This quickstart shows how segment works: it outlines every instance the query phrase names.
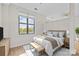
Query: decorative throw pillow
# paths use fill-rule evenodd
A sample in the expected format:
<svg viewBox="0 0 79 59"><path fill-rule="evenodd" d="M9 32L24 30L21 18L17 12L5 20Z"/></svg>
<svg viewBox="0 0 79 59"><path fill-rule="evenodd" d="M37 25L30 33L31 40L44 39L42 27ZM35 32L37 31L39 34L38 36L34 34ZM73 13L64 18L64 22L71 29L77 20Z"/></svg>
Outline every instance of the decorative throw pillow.
<svg viewBox="0 0 79 59"><path fill-rule="evenodd" d="M57 37L58 36L58 32L53 32L53 37Z"/></svg>

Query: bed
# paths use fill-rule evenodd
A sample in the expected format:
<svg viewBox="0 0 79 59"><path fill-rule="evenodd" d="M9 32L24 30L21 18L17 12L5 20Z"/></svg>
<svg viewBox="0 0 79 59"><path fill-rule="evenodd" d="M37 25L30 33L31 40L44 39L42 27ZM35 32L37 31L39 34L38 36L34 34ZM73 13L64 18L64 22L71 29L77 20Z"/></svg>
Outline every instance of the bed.
<svg viewBox="0 0 79 59"><path fill-rule="evenodd" d="M45 52L50 56L52 56L55 51L59 48L64 45L64 40L66 36L66 31L64 30L48 30L46 34L47 35L38 35L33 38L33 41L39 44L43 47L45 48Z"/></svg>

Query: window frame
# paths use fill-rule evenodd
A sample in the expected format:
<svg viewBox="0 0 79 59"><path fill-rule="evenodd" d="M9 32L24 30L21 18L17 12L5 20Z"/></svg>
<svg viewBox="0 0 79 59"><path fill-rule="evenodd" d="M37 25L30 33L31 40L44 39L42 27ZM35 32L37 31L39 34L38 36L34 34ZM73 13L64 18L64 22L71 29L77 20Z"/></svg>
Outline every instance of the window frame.
<svg viewBox="0 0 79 59"><path fill-rule="evenodd" d="M35 17L33 17L33 20L34 24L29 24L28 21L28 20L30 17L22 15L19 15L18 18L18 29L19 35L31 34L35 34ZM20 29L20 24L25 24L26 26L26 33L21 33L19 27ZM20 16L26 17L26 22L28 23L20 23ZM29 25L34 25L33 26L33 33L29 33L29 29L28 31Z"/></svg>
<svg viewBox="0 0 79 59"><path fill-rule="evenodd" d="M27 21L28 25L26 26L33 25L33 33L29 33L28 29L29 27L27 29L27 33L30 34L34 34L35 33L35 18L33 17L33 19L32 19L34 23L34 24L29 24L27 19ZM31 18L32 18L32 17L28 17L28 19Z"/></svg>

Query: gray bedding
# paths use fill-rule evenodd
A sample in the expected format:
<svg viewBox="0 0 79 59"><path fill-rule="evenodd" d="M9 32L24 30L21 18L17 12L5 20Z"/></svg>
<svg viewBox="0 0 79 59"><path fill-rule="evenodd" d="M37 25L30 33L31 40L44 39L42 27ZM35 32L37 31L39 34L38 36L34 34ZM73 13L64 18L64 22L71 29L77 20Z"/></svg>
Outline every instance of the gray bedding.
<svg viewBox="0 0 79 59"><path fill-rule="evenodd" d="M57 47L58 45L56 40L52 38L48 37L46 37L45 40L47 40L51 42L52 46L53 49Z"/></svg>

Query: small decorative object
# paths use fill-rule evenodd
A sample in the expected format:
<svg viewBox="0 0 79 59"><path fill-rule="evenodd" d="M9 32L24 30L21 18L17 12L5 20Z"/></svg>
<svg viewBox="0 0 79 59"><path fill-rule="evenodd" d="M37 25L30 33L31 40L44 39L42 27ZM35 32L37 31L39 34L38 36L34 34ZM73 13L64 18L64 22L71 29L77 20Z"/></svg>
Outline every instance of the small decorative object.
<svg viewBox="0 0 79 59"><path fill-rule="evenodd" d="M68 29L66 32L67 33L67 37L70 37L70 34Z"/></svg>
<svg viewBox="0 0 79 59"><path fill-rule="evenodd" d="M75 30L76 33L78 38L79 38L79 28L78 26Z"/></svg>

